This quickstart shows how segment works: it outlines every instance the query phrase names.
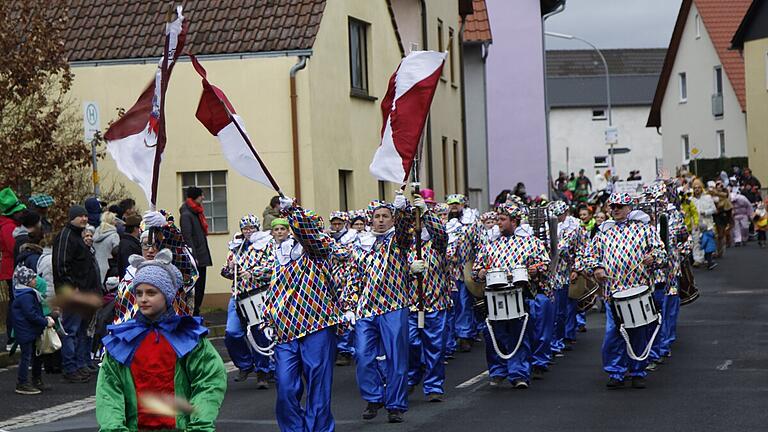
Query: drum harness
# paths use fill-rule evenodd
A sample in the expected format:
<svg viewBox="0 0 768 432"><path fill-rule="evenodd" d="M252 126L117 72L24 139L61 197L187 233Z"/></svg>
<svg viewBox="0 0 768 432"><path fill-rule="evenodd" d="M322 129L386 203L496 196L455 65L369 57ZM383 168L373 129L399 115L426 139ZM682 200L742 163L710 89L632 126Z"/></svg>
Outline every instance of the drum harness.
<svg viewBox="0 0 768 432"><path fill-rule="evenodd" d="M278 344L273 341L270 332L265 331L264 334L266 338L270 343L267 347L260 347L253 336L252 325L246 322L246 335L249 343L257 353L267 357L270 357L274 355L274 347ZM239 257L245 242L243 242L236 251L234 258L234 262L235 266L234 271L234 285L236 291L237 289L238 276L239 272L238 270L239 264L238 257Z"/></svg>

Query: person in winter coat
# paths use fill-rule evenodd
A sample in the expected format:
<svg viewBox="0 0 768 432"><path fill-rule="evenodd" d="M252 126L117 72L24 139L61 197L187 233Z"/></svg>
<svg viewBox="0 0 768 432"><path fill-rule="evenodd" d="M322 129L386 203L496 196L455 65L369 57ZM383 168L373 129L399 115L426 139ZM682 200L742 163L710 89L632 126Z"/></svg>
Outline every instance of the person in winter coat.
<svg viewBox="0 0 768 432"><path fill-rule="evenodd" d="M50 195L44 194L36 194L29 197L29 202L31 205L31 209L36 213L40 215L43 235L53 232L52 224L48 218L48 212L50 207L54 205L55 201Z"/></svg>
<svg viewBox="0 0 768 432"><path fill-rule="evenodd" d="M279 196L275 196L271 198L269 206L264 209L262 217L263 221L263 226L265 231L270 229L272 221L276 219L283 218L280 212L279 203Z"/></svg>
<svg viewBox="0 0 768 432"><path fill-rule="evenodd" d="M11 280L13 275L14 267L14 254L15 240L13 234L14 231L20 224L16 218L19 212L26 209L25 205L21 203L11 188L7 187L0 191L0 290L7 290L8 299L8 304L6 314L6 329L13 329L11 309L14 297ZM9 332L6 349L9 350L14 341Z"/></svg>
<svg viewBox="0 0 768 432"><path fill-rule="evenodd" d="M196 431L216 431L215 423L227 386L226 369L220 356L207 338L208 330L202 324L202 318L176 315L171 305L182 283L182 273L171 263L172 253L166 249L159 252L155 259L139 263L131 290L137 299L140 311L135 318L118 325L109 326L109 334L103 338L106 354L100 369L96 391L96 417L101 431L173 430ZM147 396L178 398L186 399L194 409L171 416L152 413L147 408Z"/></svg>
<svg viewBox="0 0 768 432"><path fill-rule="evenodd" d="M694 266L699 266L704 264L705 258L705 252L701 245L700 239L703 234L709 231L714 232L714 221L713 216L717 211L715 203L710 194L705 190L703 182L699 179L695 179L692 184L693 194L691 201L695 206L698 212L699 224L694 227L694 248L693 252ZM707 264L711 267L711 262Z"/></svg>
<svg viewBox="0 0 768 432"><path fill-rule="evenodd" d="M37 338L46 327L53 327L55 322L51 317L47 317L43 314L41 297L35 288L38 280L35 271L22 265L16 268L13 276L15 300L12 307L12 313L14 317L14 330L17 342L21 348L21 355L17 375L16 393L27 395L41 394L42 380L42 363L35 353L35 343ZM29 369L31 363L32 369L32 383L29 379Z"/></svg>
<svg viewBox="0 0 768 432"><path fill-rule="evenodd" d="M120 245L120 238L115 225L116 218L115 214L107 211L101 214L101 224L96 229L93 240L93 247L100 274L100 281L102 282L109 276L113 276L117 275L117 270L112 251Z"/></svg>
<svg viewBox="0 0 768 432"><path fill-rule="evenodd" d="M738 192L732 192L730 198L733 205L733 211L734 227L732 231L733 241L736 247L746 245L749 234L749 227L754 211L752 204L744 195Z"/></svg>
<svg viewBox="0 0 768 432"><path fill-rule="evenodd" d="M100 225L101 221L102 208L101 203L96 197L92 197L85 200L84 206L87 212L88 216L88 224L96 227Z"/></svg>
<svg viewBox="0 0 768 432"><path fill-rule="evenodd" d="M20 247L34 239L40 239L42 230L39 215L29 210L23 210L16 215L15 219L19 221L20 225L14 229L12 234L14 238L14 260L18 255Z"/></svg>
<svg viewBox="0 0 768 432"><path fill-rule="evenodd" d="M140 240L141 234L141 230L140 226L142 219L139 215L134 214L125 216L125 227L124 232L120 234L120 240L116 254L117 268L117 276L122 279L125 274L126 270L130 265L128 260L131 255L142 255L142 250Z"/></svg>
<svg viewBox="0 0 768 432"><path fill-rule="evenodd" d="M195 286L194 316L199 316L202 303L204 298L205 290L207 267L212 266L212 261L207 239L208 231L208 224L204 214L203 204L204 197L202 189L195 187L188 187L186 193L186 200L180 209L180 222L182 235L185 243L191 248L193 256L196 262L199 276Z"/></svg>

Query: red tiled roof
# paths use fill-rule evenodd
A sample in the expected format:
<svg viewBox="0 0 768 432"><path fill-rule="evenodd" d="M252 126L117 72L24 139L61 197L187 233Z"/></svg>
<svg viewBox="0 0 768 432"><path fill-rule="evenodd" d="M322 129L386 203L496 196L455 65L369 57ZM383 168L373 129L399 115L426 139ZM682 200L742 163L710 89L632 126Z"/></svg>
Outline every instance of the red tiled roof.
<svg viewBox="0 0 768 432"><path fill-rule="evenodd" d="M223 1L185 0L183 13L190 23L186 46L189 51L196 54L226 54L308 49L312 48L324 11L326 0L241 0ZM69 0L69 17L68 30L64 33L69 61L99 60L159 57L162 50L163 38L162 32L166 14L172 4L161 0Z"/></svg>
<svg viewBox="0 0 768 432"><path fill-rule="evenodd" d="M714 45L725 71L741 105L742 111L746 109L744 66L743 59L738 51L730 50L731 40L753 0L696 0L694 1L705 27Z"/></svg>
<svg viewBox="0 0 768 432"><path fill-rule="evenodd" d="M486 5L485 0L473 0L473 7L474 13L467 16L463 36L464 42L492 42L491 28Z"/></svg>

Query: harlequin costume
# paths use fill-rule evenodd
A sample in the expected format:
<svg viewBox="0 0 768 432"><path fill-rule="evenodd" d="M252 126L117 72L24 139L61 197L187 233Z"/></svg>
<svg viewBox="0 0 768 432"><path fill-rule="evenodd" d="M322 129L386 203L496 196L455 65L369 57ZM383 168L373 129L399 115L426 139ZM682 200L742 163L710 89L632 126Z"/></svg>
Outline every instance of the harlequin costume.
<svg viewBox="0 0 768 432"><path fill-rule="evenodd" d="M134 281L136 285L144 283L158 288L165 298L167 309L160 317L153 321L139 313L132 319L121 324L108 326L109 334L102 339L107 353L100 368L96 390L96 417L101 431L177 430L216 431L215 423L226 389L226 371L222 360L213 346L205 337L208 332L199 317L179 316L171 309L171 304L182 283L182 274L170 262L170 251L160 251L156 260L139 262ZM143 396L154 394L179 397L188 401L195 409L191 414L179 414L174 417L154 414L144 405Z"/></svg>
<svg viewBox="0 0 768 432"><path fill-rule="evenodd" d="M409 360L408 387L413 387L423 381L423 392L428 398L439 399L435 396L444 394L443 384L445 379L444 355L446 339L445 335L447 320L447 311L451 305L450 293L453 282L449 274L445 254L447 248L448 236L442 223L430 209L421 216L422 228L421 236L422 242L422 259L426 265L426 270L420 275L416 275L413 281L412 296L409 318ZM420 301L416 287L418 277L422 277L423 309L425 313L424 328L418 328L418 305ZM411 263L417 256L415 243L410 255Z"/></svg>
<svg viewBox="0 0 768 432"><path fill-rule="evenodd" d="M509 275L515 267L522 266L529 268L536 266L544 268L549 262L549 257L543 243L537 238L518 228L515 233L507 234L502 232L498 238L489 242L481 247L472 269L473 278L479 282L485 282L485 278L480 276L480 271L495 268L505 270ZM537 300L527 296L526 300L530 313L529 323L519 349L508 361L500 358L494 349L490 334L487 328L483 331L485 339L487 364L492 385L507 379L519 388L526 388L531 378L531 349L536 321L541 319ZM504 352L511 352L522 329L523 319L517 319L492 323L498 346ZM523 210L517 205L502 203L497 211L519 221L523 215ZM534 278L532 285L537 282ZM546 301L550 301L542 294Z"/></svg>
<svg viewBox="0 0 768 432"><path fill-rule="evenodd" d="M236 304L239 295L246 295L268 290L274 262L272 235L268 232L260 231L259 219L250 213L240 219L240 229L250 226L257 230L248 238L237 237L227 245L229 249L225 264L221 271L221 276L232 281L232 294L228 304L224 343L230 357L241 373L235 381L244 381L251 372L257 372L257 388L268 388L267 375L275 370L269 357L255 351L246 338L247 331L250 330L255 342L261 346L267 346L268 342L262 331L254 326L250 329L247 328L248 323L239 315ZM251 274L249 278L241 277L242 271Z"/></svg>
<svg viewBox="0 0 768 432"><path fill-rule="evenodd" d="M281 198L281 208L293 235L275 247L276 264L270 281L270 290L266 302L266 319L270 328L274 329L277 392L276 413L279 427L284 431L331 431L336 429L330 406L333 369L336 342L335 338L336 326L340 321L340 313L330 271L331 237L323 232L321 220L316 214L295 204L292 200ZM306 381L306 407L300 405Z"/></svg>
<svg viewBox="0 0 768 432"><path fill-rule="evenodd" d="M332 257L331 262L334 287L338 296L342 296L345 288L350 282L351 263L350 256L351 254L350 249L357 240L357 232L349 228L350 214L346 212L337 211L330 214L329 221L336 219L341 220L344 224L344 228L337 232L331 232L332 244ZM343 366L349 365L354 354L354 344L353 339L354 333L354 329L347 321L339 324L337 335L337 351L336 366Z"/></svg>
<svg viewBox="0 0 768 432"><path fill-rule="evenodd" d="M605 297L608 303L615 293L642 285L649 286L652 281L652 270L665 265L666 255L663 244L657 233L648 224L628 219L620 222L609 220L600 225L600 231L592 240L588 254L585 260L585 268L592 272L603 268L609 278L605 283ZM610 305L606 309L606 329L602 348L603 368L610 378L609 387L613 388L622 386L626 376L632 377L633 381L644 378L646 374L647 361L630 360L625 343L621 336ZM647 326L627 330L632 346L636 352L640 352L648 343L650 335ZM609 205L631 206L634 200L626 193L613 193L608 200ZM650 269L641 264L644 257L649 255L654 259Z"/></svg>
<svg viewBox="0 0 768 432"><path fill-rule="evenodd" d="M351 282L344 296L344 309L353 312L356 318L355 333L355 354L357 379L362 398L368 403L366 418L373 418L377 409L383 406L392 414L400 414L408 410L407 391L408 357L408 316L411 299L411 284L409 270L409 253L413 239L413 208L395 209L392 204L374 200L368 207L370 217L380 208L387 208L393 213L394 226L385 233L364 232L360 236L360 240L353 249L352 256L353 261ZM376 358L382 348L386 357L384 371L386 375L386 388L379 372Z"/></svg>

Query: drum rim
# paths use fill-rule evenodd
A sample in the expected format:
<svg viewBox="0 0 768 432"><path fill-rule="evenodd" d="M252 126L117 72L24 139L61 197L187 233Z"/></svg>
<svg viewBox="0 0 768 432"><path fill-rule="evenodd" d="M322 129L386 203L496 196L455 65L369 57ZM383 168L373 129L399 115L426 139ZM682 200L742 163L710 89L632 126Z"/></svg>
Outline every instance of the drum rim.
<svg viewBox="0 0 768 432"><path fill-rule="evenodd" d="M647 295L652 295L652 288L649 286L641 285L629 289L620 291L613 293L611 297L615 300L629 300ZM646 288L642 290L638 290L641 288Z"/></svg>

